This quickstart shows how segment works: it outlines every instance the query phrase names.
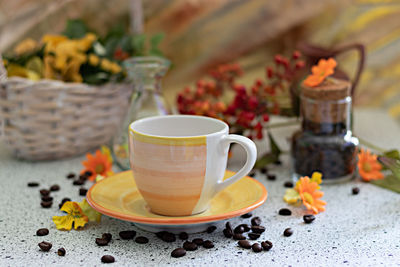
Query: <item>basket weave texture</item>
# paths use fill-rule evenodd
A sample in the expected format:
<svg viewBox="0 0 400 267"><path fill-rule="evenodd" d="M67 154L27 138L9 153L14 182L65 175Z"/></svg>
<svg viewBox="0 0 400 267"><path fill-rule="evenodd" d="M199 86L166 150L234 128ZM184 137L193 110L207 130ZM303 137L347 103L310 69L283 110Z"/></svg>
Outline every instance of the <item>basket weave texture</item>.
<svg viewBox="0 0 400 267"><path fill-rule="evenodd" d="M35 82L21 77L12 77L0 82L0 118L3 124L3 138L7 147L19 158L36 161L58 159L78 155L103 144L107 144L118 129L128 108L132 87L128 84L115 84L111 83L100 86L94 86L76 83L68 83L52 80L42 80Z"/></svg>

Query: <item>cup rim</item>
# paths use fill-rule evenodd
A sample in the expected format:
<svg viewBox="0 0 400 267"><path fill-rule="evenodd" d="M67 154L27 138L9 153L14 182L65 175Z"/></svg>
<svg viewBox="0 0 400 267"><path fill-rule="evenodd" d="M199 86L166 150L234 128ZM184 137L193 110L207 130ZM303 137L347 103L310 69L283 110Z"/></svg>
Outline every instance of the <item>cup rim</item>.
<svg viewBox="0 0 400 267"><path fill-rule="evenodd" d="M177 139L175 140L193 138L205 137L203 136L209 137L226 133L226 132L230 130L228 124L221 120L209 117L196 115L163 115L159 116L156 116L148 117L141 119L135 121L130 124L129 127L130 132L150 137L158 138ZM134 126L141 123L160 119L165 119L184 118L188 118L190 117L196 119L202 120L206 120L212 122L217 123L223 126L221 130L207 134L198 135L178 136L174 136L156 135L142 132L134 129Z"/></svg>

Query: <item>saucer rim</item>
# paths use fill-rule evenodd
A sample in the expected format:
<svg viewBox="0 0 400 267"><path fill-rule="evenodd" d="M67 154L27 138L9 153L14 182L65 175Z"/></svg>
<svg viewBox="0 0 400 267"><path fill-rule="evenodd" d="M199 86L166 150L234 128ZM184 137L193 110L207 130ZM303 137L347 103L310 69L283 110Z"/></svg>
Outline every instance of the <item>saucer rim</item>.
<svg viewBox="0 0 400 267"><path fill-rule="evenodd" d="M256 184L262 191L262 195L250 205L243 208L226 213L222 213L215 215L210 215L202 217L192 217L193 215L189 216L176 218L176 217L161 218L145 217L132 215L128 215L120 212L113 211L98 204L92 199L92 190L101 183L108 178L102 180L94 184L89 190L86 196L86 200L91 207L97 211L105 215L122 220L136 223L156 225L181 225L198 224L217 221L223 220L239 216L249 212L255 209L264 204L267 199L268 193L264 185L260 182L248 176L245 176L241 179L250 179L251 182ZM132 171L128 170L129 171L120 172L112 176L121 175ZM226 173L234 174L235 172L227 170L226 169Z"/></svg>

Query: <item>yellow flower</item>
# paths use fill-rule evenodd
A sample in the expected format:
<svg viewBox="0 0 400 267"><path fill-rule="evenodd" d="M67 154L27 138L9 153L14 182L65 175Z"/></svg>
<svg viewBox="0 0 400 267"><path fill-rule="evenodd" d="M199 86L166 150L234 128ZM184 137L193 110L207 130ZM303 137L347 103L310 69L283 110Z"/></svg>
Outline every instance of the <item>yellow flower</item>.
<svg viewBox="0 0 400 267"><path fill-rule="evenodd" d="M294 189L290 188L292 189L287 189L283 198L283 200L289 204L296 204L301 198L300 199L300 194Z"/></svg>
<svg viewBox="0 0 400 267"><path fill-rule="evenodd" d="M63 42L68 39L66 36L58 35L45 35L42 37L42 41L45 45L45 51L46 53L53 52L58 45L59 43Z"/></svg>
<svg viewBox="0 0 400 267"><path fill-rule="evenodd" d="M112 62L110 60L106 59L102 59L101 62L100 67L104 70L109 71L111 68Z"/></svg>
<svg viewBox="0 0 400 267"><path fill-rule="evenodd" d="M57 229L61 230L71 230L73 226L75 230L76 229L80 227L84 227L89 220L88 218L83 212L81 208L77 202L76 202L69 201L65 202L60 211L64 211L68 214L64 216L53 216L53 221L55 224Z"/></svg>
<svg viewBox="0 0 400 267"><path fill-rule="evenodd" d="M7 67L7 73L9 77L11 77L16 76L26 78L35 81L40 80L40 75L37 73L33 71L18 65L14 64L9 64Z"/></svg>
<svg viewBox="0 0 400 267"><path fill-rule="evenodd" d="M322 173L318 172L314 172L312 175L311 180L311 182L316 182L317 184L321 184L322 182Z"/></svg>
<svg viewBox="0 0 400 267"><path fill-rule="evenodd" d="M79 205L83 212L88 218L89 221L93 221L100 222L101 220L101 213L100 213L96 211L90 206L86 200L87 199L83 199L82 202L79 203Z"/></svg>
<svg viewBox="0 0 400 267"><path fill-rule="evenodd" d="M94 54L89 54L88 59L89 64L93 66L97 66L99 64L100 60L98 56Z"/></svg>
<svg viewBox="0 0 400 267"><path fill-rule="evenodd" d="M113 160L113 159L111 155L111 151L110 151L109 147L108 147L104 145L102 145L101 148L101 153L105 155L107 155L108 159L112 164Z"/></svg>
<svg viewBox="0 0 400 267"><path fill-rule="evenodd" d="M117 64L118 63L112 62L110 67L110 71L115 74L121 72L122 68Z"/></svg>
<svg viewBox="0 0 400 267"><path fill-rule="evenodd" d="M27 53L33 52L34 50L38 48L38 43L34 40L30 38L27 38L18 44L14 49L14 53L17 55L21 55Z"/></svg>

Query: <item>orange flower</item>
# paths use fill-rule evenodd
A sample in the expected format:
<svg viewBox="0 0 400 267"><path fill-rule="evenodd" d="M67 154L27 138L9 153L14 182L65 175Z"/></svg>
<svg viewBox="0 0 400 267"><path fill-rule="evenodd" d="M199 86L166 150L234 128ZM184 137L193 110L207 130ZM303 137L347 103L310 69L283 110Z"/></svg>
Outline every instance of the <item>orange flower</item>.
<svg viewBox="0 0 400 267"><path fill-rule="evenodd" d="M305 176L307 177L301 177L297 184L296 183L296 188L295 188L298 192L303 203L306 207L309 210L313 211L314 214L318 214L320 212L325 211L325 208L326 202L319 199L323 196L323 191L318 191L319 187L318 183L314 181L311 181L309 177Z"/></svg>
<svg viewBox="0 0 400 267"><path fill-rule="evenodd" d="M381 172L382 167L377 160L377 155L372 154L369 150L367 150L361 149L358 155L358 170L361 177L364 181L378 180L384 178L384 176Z"/></svg>
<svg viewBox="0 0 400 267"><path fill-rule="evenodd" d="M333 58L329 58L328 60L323 59L319 60L318 65L313 66L311 70L312 74L307 77L304 81L304 85L313 87L318 85L322 83L325 79L327 77L333 74L334 72L334 68L335 68L337 64L335 60Z"/></svg>
<svg viewBox="0 0 400 267"><path fill-rule="evenodd" d="M104 154L99 150L97 150L94 156L88 153L86 156L87 157L87 161L82 161L82 165L86 168L80 173L82 174L86 172L86 171L90 171L92 174L89 178L89 180L94 181L97 176L97 175L108 176L112 174L112 164L110 160L109 159L108 155Z"/></svg>

